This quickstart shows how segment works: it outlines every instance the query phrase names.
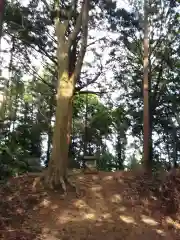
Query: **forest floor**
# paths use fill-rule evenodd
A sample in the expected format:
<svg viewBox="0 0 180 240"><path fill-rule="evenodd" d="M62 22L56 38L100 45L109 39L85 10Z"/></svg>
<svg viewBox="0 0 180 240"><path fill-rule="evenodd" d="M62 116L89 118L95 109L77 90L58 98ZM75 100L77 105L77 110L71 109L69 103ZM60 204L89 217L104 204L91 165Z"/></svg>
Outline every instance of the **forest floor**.
<svg viewBox="0 0 180 240"><path fill-rule="evenodd" d="M137 175L132 172L126 172L120 171L115 173L103 172L92 175L88 174L77 177L76 181L83 194L78 199L75 193L69 190L68 195L64 200L60 198L60 194L57 192L45 191L42 187L35 191L31 188L34 178L26 175L10 179L8 183L0 188L0 239L4 240L36 240L40 239L47 240L102 240L139 240L144 239L149 240L156 239L173 240L180 239L180 215L178 215L178 207L172 194L169 196L173 199L168 199L167 193L164 187L164 193L160 196L159 192L153 191L154 183L143 175ZM163 198L167 199L163 205Z"/></svg>

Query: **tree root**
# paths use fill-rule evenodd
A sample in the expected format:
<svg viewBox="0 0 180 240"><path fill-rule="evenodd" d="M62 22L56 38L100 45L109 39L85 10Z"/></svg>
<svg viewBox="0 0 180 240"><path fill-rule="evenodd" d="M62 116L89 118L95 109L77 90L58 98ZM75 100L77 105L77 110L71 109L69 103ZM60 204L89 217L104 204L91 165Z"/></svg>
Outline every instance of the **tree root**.
<svg viewBox="0 0 180 240"><path fill-rule="evenodd" d="M60 176L58 172L50 174L48 171L48 169L41 173L33 173L33 177L34 175L35 177L32 188L33 191L36 191L39 185L40 187L41 183L44 187L49 189L62 192L61 197L64 198L67 196L69 188L76 193L76 197L80 197L82 194L80 188L70 179L73 179L73 181L76 177L76 175L79 175L79 171L78 173L75 172L71 173L68 177L68 173L66 176Z"/></svg>
<svg viewBox="0 0 180 240"><path fill-rule="evenodd" d="M41 176L39 176L35 178L33 182L32 189L33 192L36 192L37 188L41 183Z"/></svg>
<svg viewBox="0 0 180 240"><path fill-rule="evenodd" d="M73 191L75 190L77 198L79 196L79 192L78 189L74 183L69 179L67 175L63 176L60 175L58 171L57 171L50 174L47 171L44 175L44 176L43 180L46 186L47 187L51 189L56 191L60 191L62 192L61 197L64 198L67 196L69 186Z"/></svg>
<svg viewBox="0 0 180 240"><path fill-rule="evenodd" d="M71 181L70 180L67 176L65 177L66 185L67 183L70 187L74 189L76 193L76 197L80 197L81 195L81 191L80 190L76 185L76 184Z"/></svg>

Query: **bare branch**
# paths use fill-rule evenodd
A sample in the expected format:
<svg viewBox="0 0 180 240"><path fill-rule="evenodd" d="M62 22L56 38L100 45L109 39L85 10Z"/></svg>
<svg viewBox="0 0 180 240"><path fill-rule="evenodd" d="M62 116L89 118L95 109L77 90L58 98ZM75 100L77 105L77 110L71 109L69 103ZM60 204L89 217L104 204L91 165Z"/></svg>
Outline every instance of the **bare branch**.
<svg viewBox="0 0 180 240"><path fill-rule="evenodd" d="M82 23L82 17L83 7L82 5L82 9L77 19L76 24L74 28L74 30L70 35L68 41L68 46L71 47L72 43L77 37L81 29Z"/></svg>
<svg viewBox="0 0 180 240"><path fill-rule="evenodd" d="M96 82L101 75L103 71L103 67L101 63L101 67L100 70L93 79L89 81L86 83L85 83L81 86L75 89L77 90L75 91L79 91L84 88Z"/></svg>
<svg viewBox="0 0 180 240"><path fill-rule="evenodd" d="M46 33L49 37L51 40L52 41L56 44L58 44L58 41L53 37L55 36L53 36L48 32L50 31L46 31Z"/></svg>
<svg viewBox="0 0 180 240"><path fill-rule="evenodd" d="M89 15L89 0L84 0L82 7L82 39L81 46L80 50L75 69L75 76L74 74L75 84L80 75L83 63L83 62L87 47L88 27Z"/></svg>
<svg viewBox="0 0 180 240"><path fill-rule="evenodd" d="M46 0L42 0L42 1L44 4L46 8L49 12L51 11L50 7Z"/></svg>
<svg viewBox="0 0 180 240"><path fill-rule="evenodd" d="M77 94L90 94L101 95L107 93L107 92L102 91L98 92L96 91L92 91L86 90L88 91L79 91L74 93Z"/></svg>
<svg viewBox="0 0 180 240"><path fill-rule="evenodd" d="M30 74L32 73L36 75L38 79L49 87L51 91L52 89L52 92L55 88L55 86L53 84L49 83L37 73L37 71L29 66L28 68L28 70L26 66L26 70L27 69ZM24 65L22 61L21 63Z"/></svg>
<svg viewBox="0 0 180 240"><path fill-rule="evenodd" d="M52 56L46 51L42 48L44 47L41 47L38 45L39 50L36 49L35 46L28 41L24 39L22 39L16 35L16 36L12 34L7 31L6 32L7 34L12 37L14 36L17 40L21 41L25 44L26 44L34 50L39 53L40 53L48 58L54 63L55 63L56 66L57 64L57 63L56 59Z"/></svg>
<svg viewBox="0 0 180 240"><path fill-rule="evenodd" d="M105 40L106 38L107 37L103 37L99 39L97 39L88 44L87 47L88 47L95 44L97 42L102 41L100 40Z"/></svg>

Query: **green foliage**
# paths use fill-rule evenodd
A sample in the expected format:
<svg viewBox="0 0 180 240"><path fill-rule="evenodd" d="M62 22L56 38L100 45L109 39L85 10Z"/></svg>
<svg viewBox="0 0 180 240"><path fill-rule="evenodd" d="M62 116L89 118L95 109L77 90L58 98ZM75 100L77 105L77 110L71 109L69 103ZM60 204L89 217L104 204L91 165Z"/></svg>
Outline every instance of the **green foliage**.
<svg viewBox="0 0 180 240"><path fill-rule="evenodd" d="M177 8L179 5L178 1L173 1L174 5L170 1L164 0L151 3L149 11L150 35L150 54L149 58L150 62L149 80L150 84L150 116L151 128L153 139L153 161L157 161L156 156L161 159L161 165L167 157L172 162L179 162L179 146L178 142L179 130L179 123L177 120L177 112L179 112L179 95L176 90L179 89L179 71L176 66L179 61L179 52L177 49L179 45L179 41L177 32L179 31L179 24L177 21L179 15ZM142 48L142 22L143 16L141 11L142 7L142 2L132 1L131 12L128 12L123 9L117 11L112 23L112 27L119 31L119 35L116 40L112 42L111 55L117 67L114 70L115 79L119 82L121 93L118 99L121 102L125 103L128 114L128 119L130 119L130 131L134 138L139 138L139 148L142 147L143 139L143 127L142 123L143 117L143 100L142 81L143 77L142 64L143 55Z"/></svg>
<svg viewBox="0 0 180 240"><path fill-rule="evenodd" d="M143 129L142 121L143 117L142 65L142 22L141 1L131 1L130 11L116 8L116 1L99 1L93 0L91 4L91 10L89 26L89 42L88 50L91 54L89 58L85 60L81 76L76 85L76 90L73 103L73 109L72 140L69 148L70 166L75 167L81 167L84 153L84 142L87 141L88 148L94 153L98 155L98 168L105 171L120 170L126 167L133 169L139 166L137 159L133 156L134 150L140 151L143 141L142 137ZM7 97L4 115L0 125L0 162L1 176L6 177L20 172L39 170L42 162L48 163L51 154L52 136L56 102L57 72L57 63L56 54L57 42L54 31L53 12L53 4L49 4L45 1L38 0L28 2L26 7L18 1L6 1L5 20L3 33L9 44L11 61L9 65L11 76L7 81L0 80L0 84L7 89ZM150 41L150 57L151 63L149 77L151 82L150 111L152 123L154 169L163 166L168 161L172 166L179 162L180 150L180 123L179 119L180 103L179 91L180 87L179 34L179 15L177 11L178 1L172 1L164 0L162 5L162 1L152 2L149 19L151 24ZM89 83L100 91L108 87L108 97L104 95L102 99L92 94L88 93L87 132L86 137L85 130L86 94L78 93L86 87ZM77 38L72 50L70 50L71 58L69 69L74 70L76 56L79 52L79 38ZM92 32L104 33L108 36L112 33L116 33L111 39L105 36L101 41L97 41ZM126 153L129 137L133 137L137 145L132 147L130 156ZM78 10L72 16L72 20L66 35L71 33L74 27L75 19L79 15ZM62 1L62 9L68 10L69 1ZM38 56L42 71L38 71L35 60ZM111 98L114 90L118 90L118 96L115 100ZM112 76L107 86L103 80ZM107 48L107 56L102 57ZM96 78L101 71L101 77ZM106 71L111 73L106 76ZM94 80L98 80L96 86Z"/></svg>
<svg viewBox="0 0 180 240"><path fill-rule="evenodd" d="M110 153L107 151L105 153L104 151L104 155L103 153L101 157L100 155L100 157L97 161L97 168L102 171L108 171L117 170L117 168L115 168L119 165L116 166L114 162L114 156Z"/></svg>
<svg viewBox="0 0 180 240"><path fill-rule="evenodd" d="M128 163L126 167L127 167L127 169L131 170L135 170L139 168L141 164L137 159L135 156L136 155L132 155L128 160Z"/></svg>

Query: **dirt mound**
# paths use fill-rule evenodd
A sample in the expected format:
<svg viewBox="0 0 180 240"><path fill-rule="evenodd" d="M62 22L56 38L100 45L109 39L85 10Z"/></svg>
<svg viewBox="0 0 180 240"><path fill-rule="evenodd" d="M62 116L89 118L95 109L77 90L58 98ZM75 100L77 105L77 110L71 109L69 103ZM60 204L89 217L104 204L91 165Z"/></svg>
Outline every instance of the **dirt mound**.
<svg viewBox="0 0 180 240"><path fill-rule="evenodd" d="M65 200L61 199L58 192L48 192L41 188L34 192L32 188L34 177L24 176L10 179L7 185L0 188L0 239L36 240L41 239L49 240L68 239L96 239L113 240L117 239L121 240L142 239L163 239L172 240L180 239L180 217L179 213L180 197L178 203L179 185L179 180L178 176L169 176L162 182L161 178L154 177L152 178L142 173L126 172L119 172L111 173L99 172L98 174L90 175L78 175L74 180L79 188L84 193L77 199L74 192L69 192Z"/></svg>

